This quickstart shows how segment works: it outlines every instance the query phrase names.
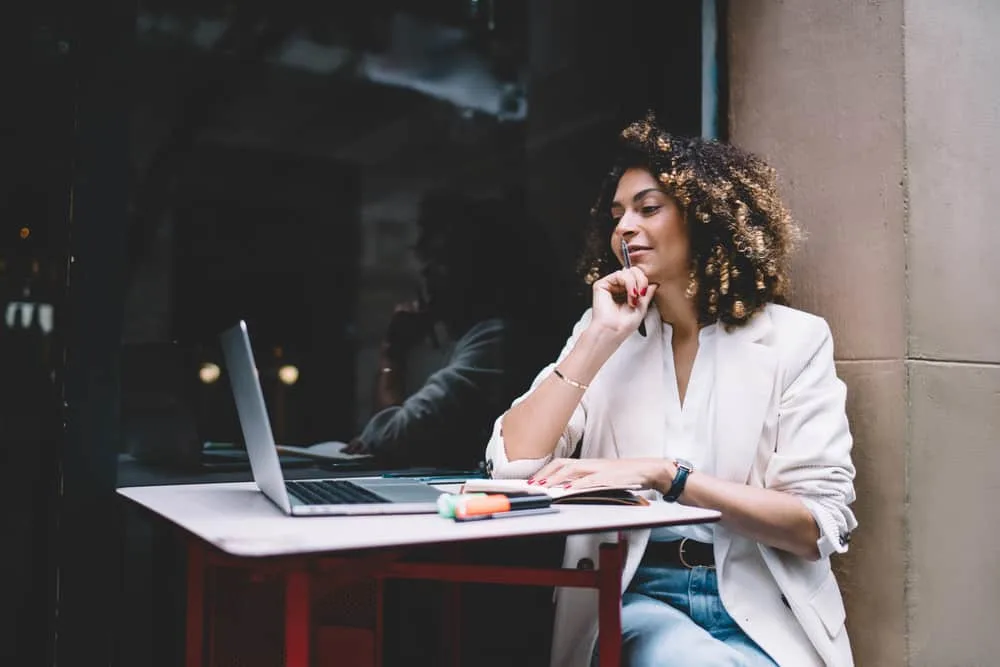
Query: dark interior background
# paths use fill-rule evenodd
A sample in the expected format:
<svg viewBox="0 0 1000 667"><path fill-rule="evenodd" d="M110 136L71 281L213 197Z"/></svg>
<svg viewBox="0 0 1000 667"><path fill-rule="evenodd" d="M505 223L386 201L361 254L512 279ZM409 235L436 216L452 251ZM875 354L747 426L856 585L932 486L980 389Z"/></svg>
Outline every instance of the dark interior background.
<svg viewBox="0 0 1000 667"><path fill-rule="evenodd" d="M424 193L443 186L476 196L516 197L525 204L524 224L555 247L551 274L567 282L566 298L576 299L571 271L580 239L578 232L606 166L606 143L623 121L654 107L677 132L699 133L701 88L700 45L701 3L609 2L586 4L516 0L392 2L384 0L341 8L341 2L239 3L142 0L138 4L135 51L131 62L130 165L132 172L129 273L123 337L129 382L156 382L141 364L165 354L176 356L174 386L182 388L169 409L190 410L193 427L177 436L232 443L240 439L225 379L209 384L197 380L201 364L218 362L216 334L242 316L248 321L278 441L294 444L350 439L370 414L376 350L395 303L414 298L418 266L409 249L415 239L417 207ZM442 360L442 352L427 348L413 373L412 385ZM274 370L287 363L299 368L299 381L290 387L274 380ZM125 447L145 445L142 420L126 432Z"/></svg>

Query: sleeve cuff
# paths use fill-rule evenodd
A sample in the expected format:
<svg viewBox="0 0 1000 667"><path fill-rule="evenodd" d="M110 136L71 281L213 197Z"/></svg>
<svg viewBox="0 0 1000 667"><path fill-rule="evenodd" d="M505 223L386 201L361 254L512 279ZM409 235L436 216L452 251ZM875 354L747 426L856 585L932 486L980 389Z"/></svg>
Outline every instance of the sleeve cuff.
<svg viewBox="0 0 1000 667"><path fill-rule="evenodd" d="M498 479L526 479L530 477L552 459L552 456L536 459L520 459L512 462L507 458L505 445L501 431L502 415L495 423L486 454L486 469L490 477Z"/></svg>
<svg viewBox="0 0 1000 667"><path fill-rule="evenodd" d="M820 536L817 542L817 547L821 558L825 558L835 553L845 553L848 549L851 535L849 530L841 530L832 514L812 499L800 498L803 503L812 515L820 531Z"/></svg>

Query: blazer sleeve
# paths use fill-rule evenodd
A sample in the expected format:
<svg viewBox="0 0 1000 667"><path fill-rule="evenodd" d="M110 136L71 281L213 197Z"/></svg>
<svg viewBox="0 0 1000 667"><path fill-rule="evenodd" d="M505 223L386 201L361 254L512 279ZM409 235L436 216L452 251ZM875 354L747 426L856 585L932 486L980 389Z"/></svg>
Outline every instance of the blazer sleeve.
<svg viewBox="0 0 1000 667"><path fill-rule="evenodd" d="M521 459L512 461L508 459L502 431L502 422L506 412L495 420L490 439L486 447L486 461L487 469L492 477L523 479L529 477L554 458L563 458L571 456L578 442L582 438L586 422L587 391L572 414L551 455L536 459ZM574 326L571 334L555 362L544 367L536 376L528 390L512 402L511 407L526 399L542 381L546 379L557 365L572 349L580 335L591 321L591 311L589 308Z"/></svg>
<svg viewBox="0 0 1000 667"><path fill-rule="evenodd" d="M853 442L846 413L846 386L836 375L832 335L825 320L816 318L799 351L791 357L806 360L792 365L781 397L778 418L777 445L765 471L765 486L798 496L813 515L820 530L818 547L821 557L847 551L851 533L858 525L850 506L855 500L854 478L855 470L851 457Z"/></svg>

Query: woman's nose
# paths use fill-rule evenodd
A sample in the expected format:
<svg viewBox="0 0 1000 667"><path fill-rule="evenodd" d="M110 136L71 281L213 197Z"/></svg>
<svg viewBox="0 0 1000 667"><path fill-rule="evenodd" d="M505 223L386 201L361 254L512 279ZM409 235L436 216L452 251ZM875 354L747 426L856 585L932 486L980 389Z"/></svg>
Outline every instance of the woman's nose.
<svg viewBox="0 0 1000 667"><path fill-rule="evenodd" d="M627 238L636 232L635 225L635 217L629 213L625 213L619 220L615 228L616 233L621 236Z"/></svg>

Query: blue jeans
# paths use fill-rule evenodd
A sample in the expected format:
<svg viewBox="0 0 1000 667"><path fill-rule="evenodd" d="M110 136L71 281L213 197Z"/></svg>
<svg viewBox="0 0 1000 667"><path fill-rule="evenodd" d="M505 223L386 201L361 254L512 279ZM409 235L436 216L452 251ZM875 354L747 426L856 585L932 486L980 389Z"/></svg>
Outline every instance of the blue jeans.
<svg viewBox="0 0 1000 667"><path fill-rule="evenodd" d="M650 565L643 562L623 597L622 622L622 667L777 667L776 663L751 639L741 629L724 608L719 594L716 571L705 567L688 568ZM593 665L597 664L595 651Z"/></svg>

